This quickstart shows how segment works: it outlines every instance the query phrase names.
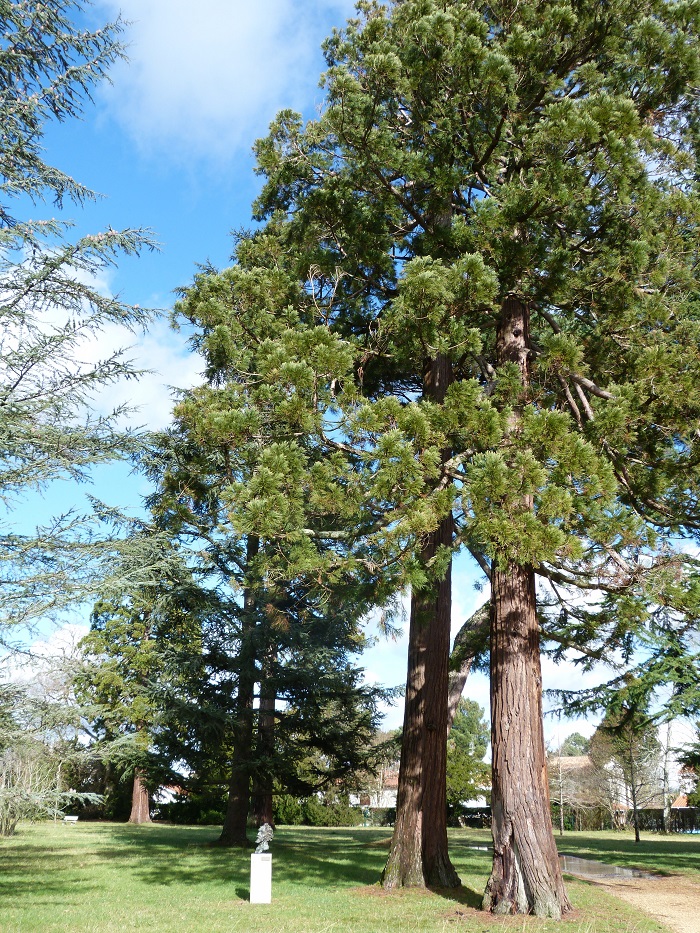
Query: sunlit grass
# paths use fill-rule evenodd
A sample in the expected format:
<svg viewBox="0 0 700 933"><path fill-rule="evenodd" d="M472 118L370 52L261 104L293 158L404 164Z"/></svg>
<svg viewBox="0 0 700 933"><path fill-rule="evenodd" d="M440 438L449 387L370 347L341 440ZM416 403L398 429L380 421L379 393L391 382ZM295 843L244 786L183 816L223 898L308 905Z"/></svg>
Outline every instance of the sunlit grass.
<svg viewBox="0 0 700 933"><path fill-rule="evenodd" d="M587 882L571 881L568 889L576 911L562 925L530 918L493 918L478 910L490 863L489 853L469 848L490 842L487 831L452 831L451 854L464 883L461 890L439 892L405 891L386 895L376 884L387 853L389 830L366 828L347 829L279 828L273 843L273 904L249 904L249 854L207 846L217 833L213 828L79 823L73 826L48 824L23 825L15 838L0 842L0 929L3 933L47 931L157 931L301 933L401 933L458 929L467 933L565 931L569 933L651 933L664 928ZM608 834L571 834L564 837L563 850L621 864L675 871L697 871L700 839L666 840L658 836L636 848L631 838Z"/></svg>

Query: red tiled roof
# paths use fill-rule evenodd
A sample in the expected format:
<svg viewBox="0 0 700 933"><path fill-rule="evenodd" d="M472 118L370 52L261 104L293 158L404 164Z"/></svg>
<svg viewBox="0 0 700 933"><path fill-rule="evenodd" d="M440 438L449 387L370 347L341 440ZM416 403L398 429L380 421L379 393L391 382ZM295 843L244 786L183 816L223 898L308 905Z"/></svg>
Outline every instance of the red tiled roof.
<svg viewBox="0 0 700 933"><path fill-rule="evenodd" d="M562 771L574 771L583 769L591 765L591 761L588 755L580 756L553 756L549 758L548 763L550 772L561 767Z"/></svg>

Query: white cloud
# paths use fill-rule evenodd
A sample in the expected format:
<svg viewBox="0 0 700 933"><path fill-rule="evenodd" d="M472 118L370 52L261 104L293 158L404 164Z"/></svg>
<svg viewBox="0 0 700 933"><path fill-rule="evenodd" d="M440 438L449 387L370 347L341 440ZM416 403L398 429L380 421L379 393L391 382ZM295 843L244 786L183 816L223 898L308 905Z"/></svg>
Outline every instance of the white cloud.
<svg viewBox="0 0 700 933"><path fill-rule="evenodd" d="M46 677L49 672L58 670L71 659L77 657L77 643L89 632L89 626L84 623L66 621L59 627L23 645L23 651L19 653L11 652L3 657L1 682L27 685L37 682Z"/></svg>
<svg viewBox="0 0 700 933"><path fill-rule="evenodd" d="M128 423L154 430L162 429L170 423L173 404L173 389L186 389L202 382L203 360L188 349L183 333L172 330L165 319L159 318L151 326L148 332L135 339L133 334L116 326L105 328L94 342L84 345L80 354L82 363L95 362L122 347L127 347L126 358L131 360L136 370L148 370L136 379L123 379L104 388L94 399L96 410L106 413L123 404L134 410L128 417Z"/></svg>
<svg viewBox="0 0 700 933"><path fill-rule="evenodd" d="M132 370L143 373L136 378L123 378L97 389L92 396L89 407L98 414L107 414L122 406L127 406L129 413L122 423L154 430L164 429L170 422L174 399L173 389L189 389L202 381L203 360L189 349L185 332L173 330L165 316L154 317L146 332L138 331L134 332L117 323L108 323L96 332L85 331L72 355L75 371L87 372L122 349L123 359L130 361ZM75 277L105 297L114 294L115 269L103 268L89 275L76 270ZM66 314L62 308L49 308L42 314L42 323L46 329L65 326Z"/></svg>
<svg viewBox="0 0 700 933"><path fill-rule="evenodd" d="M307 107L318 81L319 61L318 49L332 22L341 26L354 9L351 0L262 0L256 3L234 0L147 0L100 0L104 13L112 19L120 12L129 23L129 64L112 70L113 87L106 97L116 116L145 149L168 150L170 157L195 155L224 156L241 147L248 148L256 136L263 134L278 109Z"/></svg>

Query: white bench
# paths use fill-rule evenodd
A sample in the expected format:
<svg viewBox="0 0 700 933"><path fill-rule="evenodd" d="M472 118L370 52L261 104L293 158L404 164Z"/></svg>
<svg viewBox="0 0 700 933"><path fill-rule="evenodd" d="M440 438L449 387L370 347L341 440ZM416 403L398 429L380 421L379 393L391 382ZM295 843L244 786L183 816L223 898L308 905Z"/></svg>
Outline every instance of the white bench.
<svg viewBox="0 0 700 933"><path fill-rule="evenodd" d="M79 818L78 816L64 816L63 818L63 822L72 824L77 822Z"/></svg>

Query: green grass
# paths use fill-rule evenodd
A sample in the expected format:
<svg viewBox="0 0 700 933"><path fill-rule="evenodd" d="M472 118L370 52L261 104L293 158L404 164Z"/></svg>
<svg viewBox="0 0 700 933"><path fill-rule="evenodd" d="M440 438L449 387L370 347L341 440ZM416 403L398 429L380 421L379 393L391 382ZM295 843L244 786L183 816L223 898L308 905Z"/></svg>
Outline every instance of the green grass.
<svg viewBox="0 0 700 933"><path fill-rule="evenodd" d="M16 837L0 842L0 931L31 933L103 933L121 931L280 933L398 933L457 930L467 933L543 933L557 929L564 933L658 933L663 927L586 882L570 880L568 890L576 911L561 924L530 918L495 918L477 911L490 866L490 854L468 848L489 843L487 831L452 831L451 854L464 883L458 891L403 891L385 895L376 883L386 857L389 831L369 828L345 829L279 828L273 843L273 904L249 905L249 854L207 846L216 835L214 828L77 823L73 826L48 824L22 825ZM700 838L650 839L637 848L629 836L573 833L564 837L562 850L611 862L673 872L697 872L700 859Z"/></svg>

